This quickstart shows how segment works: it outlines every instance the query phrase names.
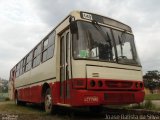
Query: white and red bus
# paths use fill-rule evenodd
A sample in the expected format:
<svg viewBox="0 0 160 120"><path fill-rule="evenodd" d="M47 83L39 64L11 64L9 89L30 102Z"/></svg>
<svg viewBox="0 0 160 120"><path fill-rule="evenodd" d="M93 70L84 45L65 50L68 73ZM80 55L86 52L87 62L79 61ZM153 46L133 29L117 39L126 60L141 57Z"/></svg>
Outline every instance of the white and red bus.
<svg viewBox="0 0 160 120"><path fill-rule="evenodd" d="M55 106L80 107L84 106L89 107L93 110L98 110L100 106L113 105L122 105L126 104L139 103L144 100L144 88L142 80L142 68L138 56L134 40L134 36L130 27L127 25L113 19L96 14L80 11L73 11L61 22L22 59L11 69L10 76L10 80L13 84L13 92L15 100L17 104L26 103L44 103L46 112L52 112Z"/></svg>

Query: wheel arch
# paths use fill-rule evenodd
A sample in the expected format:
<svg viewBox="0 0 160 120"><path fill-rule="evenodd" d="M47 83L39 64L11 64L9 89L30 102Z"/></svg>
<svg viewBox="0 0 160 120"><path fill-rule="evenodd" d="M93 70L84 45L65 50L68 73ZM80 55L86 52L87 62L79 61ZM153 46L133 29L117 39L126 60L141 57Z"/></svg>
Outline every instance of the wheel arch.
<svg viewBox="0 0 160 120"><path fill-rule="evenodd" d="M17 88L14 93L14 101L16 99L18 92Z"/></svg>
<svg viewBox="0 0 160 120"><path fill-rule="evenodd" d="M44 102L45 94L47 89L50 88L51 89L50 85L48 83L44 83L42 86L41 96L42 98L42 104Z"/></svg>

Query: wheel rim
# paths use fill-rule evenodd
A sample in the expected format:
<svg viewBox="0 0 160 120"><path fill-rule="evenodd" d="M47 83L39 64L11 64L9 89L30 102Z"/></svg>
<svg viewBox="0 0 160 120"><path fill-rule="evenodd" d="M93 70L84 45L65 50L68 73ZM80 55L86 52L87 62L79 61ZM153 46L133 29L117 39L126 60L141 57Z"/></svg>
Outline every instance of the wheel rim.
<svg viewBox="0 0 160 120"><path fill-rule="evenodd" d="M45 108L46 112L51 112L52 108L52 100L51 95L46 95L45 100Z"/></svg>
<svg viewBox="0 0 160 120"><path fill-rule="evenodd" d="M18 97L17 99L18 95L18 93L15 98L15 102L17 106L18 104Z"/></svg>
<svg viewBox="0 0 160 120"><path fill-rule="evenodd" d="M17 104L17 97L15 100L16 106Z"/></svg>

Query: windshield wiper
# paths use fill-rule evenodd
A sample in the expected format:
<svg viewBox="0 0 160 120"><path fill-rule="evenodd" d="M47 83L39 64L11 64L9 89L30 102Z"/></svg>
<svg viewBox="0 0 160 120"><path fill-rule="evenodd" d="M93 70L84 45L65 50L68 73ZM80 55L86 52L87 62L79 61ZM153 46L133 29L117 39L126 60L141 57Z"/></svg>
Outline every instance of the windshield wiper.
<svg viewBox="0 0 160 120"><path fill-rule="evenodd" d="M119 57L117 58L128 59L127 56L124 56L123 51L123 47L125 42L125 38L122 36L125 36L126 31L124 31L123 33L122 31L121 38L118 34L118 38L121 50L121 56L117 56Z"/></svg>
<svg viewBox="0 0 160 120"><path fill-rule="evenodd" d="M110 43L111 42L111 40L107 32L107 36L106 34L98 23L97 21L93 20L92 23L96 29L100 32L100 34L104 37L105 41ZM109 40L106 39L107 37L108 39ZM111 45L112 44L110 44L110 45Z"/></svg>
<svg viewBox="0 0 160 120"><path fill-rule="evenodd" d="M120 46L121 50L121 56L123 56L123 44L120 38L120 36L118 36Z"/></svg>
<svg viewBox="0 0 160 120"><path fill-rule="evenodd" d="M109 51L107 51L110 57L110 60L113 60L113 56L112 49L111 39L107 31L106 33L98 23L97 21L93 20L92 23L93 25L103 37L109 47Z"/></svg>

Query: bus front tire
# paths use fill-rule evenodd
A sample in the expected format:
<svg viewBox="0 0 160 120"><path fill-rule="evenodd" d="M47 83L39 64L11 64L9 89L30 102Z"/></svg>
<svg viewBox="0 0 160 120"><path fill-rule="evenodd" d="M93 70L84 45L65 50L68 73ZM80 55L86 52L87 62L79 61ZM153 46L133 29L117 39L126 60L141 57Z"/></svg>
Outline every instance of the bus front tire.
<svg viewBox="0 0 160 120"><path fill-rule="evenodd" d="M44 101L44 108L46 113L50 114L54 114L55 112L55 107L52 102L52 98L51 91L49 88L46 90Z"/></svg>

